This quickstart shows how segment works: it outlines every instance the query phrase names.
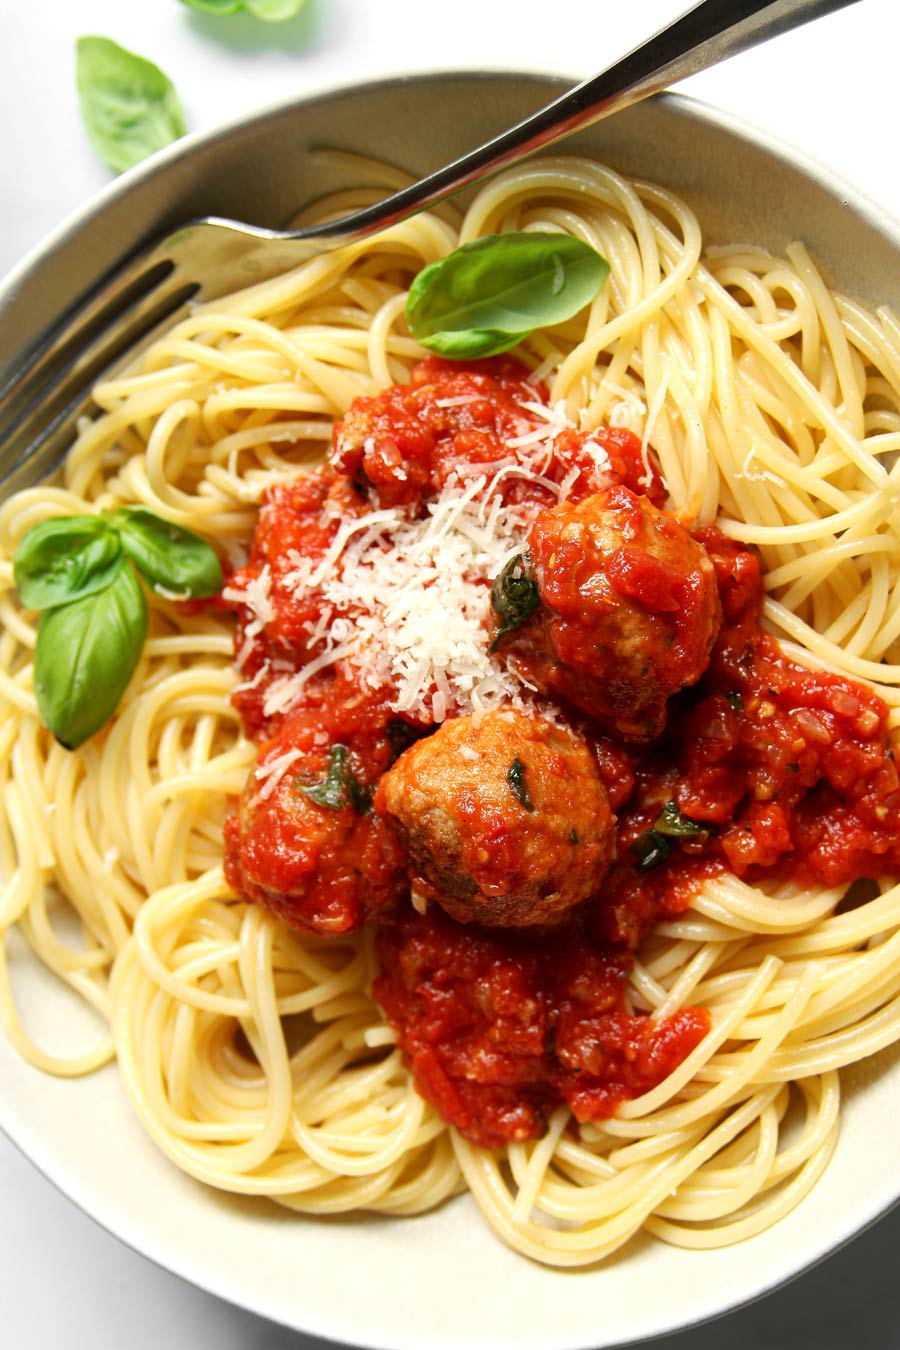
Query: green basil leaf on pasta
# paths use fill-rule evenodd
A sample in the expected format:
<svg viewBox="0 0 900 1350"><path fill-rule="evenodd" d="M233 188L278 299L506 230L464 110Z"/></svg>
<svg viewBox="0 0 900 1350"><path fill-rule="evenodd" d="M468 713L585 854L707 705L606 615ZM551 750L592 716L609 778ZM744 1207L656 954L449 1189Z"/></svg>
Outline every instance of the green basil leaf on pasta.
<svg viewBox="0 0 900 1350"><path fill-rule="evenodd" d="M547 232L511 232L478 239L423 269L414 280L407 299L406 315L412 335L423 345L451 359L469 359L496 354L514 346L536 329L562 323L592 301L606 281L610 266L593 248L571 235Z"/></svg>
<svg viewBox="0 0 900 1350"><path fill-rule="evenodd" d="M112 717L140 658L148 623L147 603L138 577L122 556L106 588L66 604L41 612L34 661L34 688L41 719L65 748L76 749Z"/></svg>
<svg viewBox="0 0 900 1350"><path fill-rule="evenodd" d="M125 171L185 134L186 126L181 102L170 79L153 63L104 37L88 36L78 39L76 47L76 79L81 115L88 138L97 155L115 172Z"/></svg>
<svg viewBox="0 0 900 1350"><path fill-rule="evenodd" d="M229 15L243 11L264 22L277 23L296 17L306 5L307 0L180 0L188 7L196 11L217 15Z"/></svg>
<svg viewBox="0 0 900 1350"><path fill-rule="evenodd" d="M159 517L143 507L126 507L115 510L109 518L121 541L121 546L154 591L168 598L182 599L207 597L217 594L223 584L219 560L210 545L197 534Z"/></svg>
<svg viewBox="0 0 900 1350"><path fill-rule="evenodd" d="M42 610L75 600L104 588L112 578L121 552L118 536L101 515L76 515L49 519L34 526L25 533L16 550L13 561L14 580L22 603L28 608Z"/></svg>

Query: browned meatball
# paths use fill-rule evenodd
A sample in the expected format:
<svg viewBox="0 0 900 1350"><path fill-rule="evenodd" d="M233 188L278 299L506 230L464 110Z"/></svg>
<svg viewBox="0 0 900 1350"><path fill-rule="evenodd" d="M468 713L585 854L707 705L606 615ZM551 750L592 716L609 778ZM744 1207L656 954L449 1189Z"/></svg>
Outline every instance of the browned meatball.
<svg viewBox="0 0 900 1350"><path fill-rule="evenodd" d="M614 820L592 756L582 742L544 719L509 708L446 721L435 734L408 749L378 783L374 809L392 825L408 853L413 890L437 902L457 921L507 927L553 925L593 892L613 859Z"/></svg>
<svg viewBox="0 0 900 1350"><path fill-rule="evenodd" d="M574 504L566 503L541 513L529 532L528 547L540 602L530 620L504 641L520 673L545 693L567 699L625 739L639 741L655 738L665 726L667 700L681 689L696 682L706 669L722 616L713 566L704 549L680 522L624 487L615 487Z"/></svg>

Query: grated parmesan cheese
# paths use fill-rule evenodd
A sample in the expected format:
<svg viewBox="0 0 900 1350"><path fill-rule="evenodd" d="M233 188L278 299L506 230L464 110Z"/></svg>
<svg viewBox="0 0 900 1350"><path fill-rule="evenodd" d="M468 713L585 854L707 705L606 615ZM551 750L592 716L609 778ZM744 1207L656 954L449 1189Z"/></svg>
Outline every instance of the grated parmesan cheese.
<svg viewBox="0 0 900 1350"><path fill-rule="evenodd" d="M254 640L275 617L275 611L271 596L271 567L266 563L257 576L248 580L244 589L230 586L223 589L222 596L225 600L245 605L253 613L254 617L244 630L244 641L234 661L238 670L242 669L251 651Z"/></svg>
<svg viewBox="0 0 900 1350"><path fill-rule="evenodd" d="M307 626L311 645L323 648L301 671L277 678L269 687L263 709L266 717L286 711L298 700L311 676L341 661L353 666L366 689L395 688L394 710L439 723L452 714L520 699L521 682L488 652L491 581L509 554L523 546L530 514L520 506L504 505L494 490L502 473L523 468L508 464L489 480L483 473L465 482L453 474L437 499L429 503L427 517L409 520L403 508L379 509L342 525L326 554L319 561L289 554L290 570L284 575L284 587L299 599L315 591L320 606L317 619Z"/></svg>

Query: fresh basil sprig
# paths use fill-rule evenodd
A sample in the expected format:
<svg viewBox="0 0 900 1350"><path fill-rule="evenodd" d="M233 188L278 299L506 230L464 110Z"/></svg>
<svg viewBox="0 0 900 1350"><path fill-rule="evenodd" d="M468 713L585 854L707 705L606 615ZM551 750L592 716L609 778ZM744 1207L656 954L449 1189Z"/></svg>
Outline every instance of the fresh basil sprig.
<svg viewBox="0 0 900 1350"><path fill-rule="evenodd" d="M566 321L594 299L608 276L609 264L593 248L573 236L552 232L512 232L487 236L460 247L445 258L424 268L412 282L405 311L411 333L422 345L446 357L457 360L485 357L509 350L536 329Z"/></svg>
<svg viewBox="0 0 900 1350"><path fill-rule="evenodd" d="M65 747L75 749L111 718L139 660L147 628L147 603L134 567L158 594L195 599L216 594L222 586L221 569L213 549L197 535L165 521L142 507L124 507L107 514L71 516L44 521L25 532L13 559L14 577L23 605L40 611L34 665L35 692L41 719Z"/></svg>
<svg viewBox="0 0 900 1350"><path fill-rule="evenodd" d="M96 36L83 36L76 43L76 81L83 124L92 147L99 157L115 172L122 172L184 135L186 126L182 104L170 79L152 62L127 50L108 38Z"/></svg>
<svg viewBox="0 0 900 1350"><path fill-rule="evenodd" d="M285 21L295 17L306 6L306 0L180 0L188 7L197 11L217 15L230 15L243 10L261 21L273 23Z"/></svg>

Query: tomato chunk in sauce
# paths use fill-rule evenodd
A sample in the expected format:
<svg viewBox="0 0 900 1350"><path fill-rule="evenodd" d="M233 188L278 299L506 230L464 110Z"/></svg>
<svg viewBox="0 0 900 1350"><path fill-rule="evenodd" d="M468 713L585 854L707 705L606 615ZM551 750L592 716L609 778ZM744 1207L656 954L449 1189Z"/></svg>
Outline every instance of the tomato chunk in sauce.
<svg viewBox="0 0 900 1350"><path fill-rule="evenodd" d="M222 593L236 613L237 706L260 757L226 833L226 871L235 889L300 929L336 935L374 922L380 971L373 988L423 1096L468 1139L487 1148L540 1135L552 1110L565 1102L579 1121L600 1120L665 1078L702 1039L711 1022L700 1007L657 1020L629 1005L628 976L635 949L660 920L682 914L704 879L725 873L755 882L835 887L900 871L900 788L883 700L859 682L796 665L759 625L764 585L756 556L712 528L690 530L663 509L664 487L636 437L620 428L584 433L569 426L518 362L505 357L464 365L429 359L413 369L410 383L357 401L335 429L329 464L268 492L249 557ZM452 718L473 710L435 667L427 699L403 704L390 662L373 671L348 643L361 622L358 599L326 600L325 586L342 548L383 519L425 524L448 489L484 499L484 519L498 504L514 522L519 612L509 632L492 607L490 568L473 566L465 581L480 623L481 655L524 718L548 718L581 746L613 832L586 897L571 906L556 877L565 848L583 846L573 820L570 840L554 803L552 848L540 844L542 792L528 795L528 750L492 743L491 839L527 838L530 871L512 902L488 856L467 862L466 820L484 819L471 766L472 790L444 791L453 765L422 754L439 786L432 800L402 754L444 720L434 713L437 690ZM601 607L611 637L591 646L590 606ZM613 666L630 687L610 704L601 693ZM386 784L403 773L402 830ZM575 564L561 541L592 531ZM644 668L656 671L652 697L634 687ZM610 527L612 510L629 515L628 530ZM444 737L445 744L473 753L465 738ZM375 550L390 550L390 539L372 532ZM648 530L665 542L649 550L642 541ZM420 830L416 811L431 812Z"/></svg>

